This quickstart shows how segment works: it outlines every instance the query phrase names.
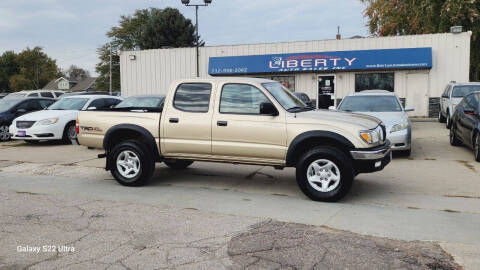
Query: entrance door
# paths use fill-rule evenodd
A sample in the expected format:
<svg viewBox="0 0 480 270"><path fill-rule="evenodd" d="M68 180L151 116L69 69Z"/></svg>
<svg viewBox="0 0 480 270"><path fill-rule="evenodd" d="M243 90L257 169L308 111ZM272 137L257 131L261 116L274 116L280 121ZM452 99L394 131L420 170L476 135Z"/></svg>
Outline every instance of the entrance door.
<svg viewBox="0 0 480 270"><path fill-rule="evenodd" d="M429 82L429 77L428 73L412 73L407 75L406 101L406 106L410 106L414 107L415 111L409 113L410 116L428 116L428 104Z"/></svg>
<svg viewBox="0 0 480 270"><path fill-rule="evenodd" d="M335 75L322 75L318 77L318 97L317 101L319 110L320 109L327 109L331 106L335 106Z"/></svg>

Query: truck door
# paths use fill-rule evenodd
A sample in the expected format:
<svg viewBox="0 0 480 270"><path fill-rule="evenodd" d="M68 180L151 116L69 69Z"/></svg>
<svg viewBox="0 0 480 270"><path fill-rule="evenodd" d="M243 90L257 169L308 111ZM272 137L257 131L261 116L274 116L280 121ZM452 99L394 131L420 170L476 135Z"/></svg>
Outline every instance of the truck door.
<svg viewBox="0 0 480 270"><path fill-rule="evenodd" d="M165 104L164 114L162 115L161 138L162 154L169 156L186 156L184 157L194 156L211 155L211 121L213 109L213 101L211 100L212 84L208 83L184 83L179 85L168 101L171 104Z"/></svg>
<svg viewBox="0 0 480 270"><path fill-rule="evenodd" d="M285 114L283 110L279 110L279 116L265 115L260 115L260 104L264 102L272 103L265 93L255 86L249 84L229 83L219 86L216 100L219 101L216 107L212 121L212 152L215 158L233 161L240 161L264 163L282 163L285 157L286 151L286 131Z"/></svg>

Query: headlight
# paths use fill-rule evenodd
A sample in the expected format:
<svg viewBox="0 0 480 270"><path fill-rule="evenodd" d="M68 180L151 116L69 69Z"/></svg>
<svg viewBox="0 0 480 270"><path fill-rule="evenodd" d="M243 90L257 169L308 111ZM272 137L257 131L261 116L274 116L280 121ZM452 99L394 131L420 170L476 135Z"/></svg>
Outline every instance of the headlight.
<svg viewBox="0 0 480 270"><path fill-rule="evenodd" d="M54 124L58 122L59 118L52 118L48 119L45 119L37 122L36 125L50 125Z"/></svg>
<svg viewBox="0 0 480 270"><path fill-rule="evenodd" d="M369 144L374 144L380 142L381 138L381 135L377 129L374 130L360 131L360 136L363 140Z"/></svg>
<svg viewBox="0 0 480 270"><path fill-rule="evenodd" d="M408 128L409 127L409 123L408 122L404 122L404 123L394 125L390 131L390 133L391 133L403 130Z"/></svg>

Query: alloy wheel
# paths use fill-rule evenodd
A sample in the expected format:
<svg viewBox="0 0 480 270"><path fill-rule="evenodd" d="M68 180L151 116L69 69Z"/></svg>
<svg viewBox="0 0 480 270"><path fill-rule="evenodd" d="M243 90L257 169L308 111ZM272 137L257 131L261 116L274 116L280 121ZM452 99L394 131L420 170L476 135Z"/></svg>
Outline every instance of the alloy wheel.
<svg viewBox="0 0 480 270"><path fill-rule="evenodd" d="M10 138L11 137L9 133L9 127L7 126L0 126L0 141L8 141Z"/></svg>
<svg viewBox="0 0 480 270"><path fill-rule="evenodd" d="M69 127L67 132L68 138L72 143L77 139L77 135L75 129L75 125L74 127L73 125Z"/></svg>
<svg viewBox="0 0 480 270"><path fill-rule="evenodd" d="M116 165L119 173L124 177L128 179L131 179L135 177L139 174L140 170L140 160L137 154L132 151L128 150L125 150L119 154L117 159L116 161Z"/></svg>
<svg viewBox="0 0 480 270"><path fill-rule="evenodd" d="M336 164L329 160L325 159L314 160L308 167L307 172L307 179L311 187L318 191L323 192L329 192L337 188L340 183L341 178L340 171Z"/></svg>

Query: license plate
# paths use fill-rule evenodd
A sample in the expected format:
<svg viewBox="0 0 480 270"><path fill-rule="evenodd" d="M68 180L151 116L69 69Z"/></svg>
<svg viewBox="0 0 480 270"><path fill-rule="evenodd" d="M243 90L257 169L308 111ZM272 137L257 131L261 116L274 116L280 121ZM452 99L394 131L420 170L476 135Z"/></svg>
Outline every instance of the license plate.
<svg viewBox="0 0 480 270"><path fill-rule="evenodd" d="M17 131L17 137L25 137L26 135L26 131Z"/></svg>

